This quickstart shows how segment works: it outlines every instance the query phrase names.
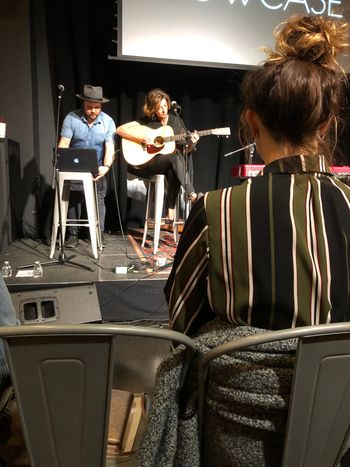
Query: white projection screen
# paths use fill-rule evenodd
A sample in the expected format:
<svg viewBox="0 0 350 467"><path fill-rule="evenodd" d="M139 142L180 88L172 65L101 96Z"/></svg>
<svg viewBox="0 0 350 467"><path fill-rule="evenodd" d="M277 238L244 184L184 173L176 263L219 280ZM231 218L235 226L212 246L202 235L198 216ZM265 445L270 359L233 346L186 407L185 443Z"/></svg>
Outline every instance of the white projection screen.
<svg viewBox="0 0 350 467"><path fill-rule="evenodd" d="M293 14L311 14L338 19L350 19L350 0L116 0L117 13L116 30L117 28L116 51L108 58L117 59L228 68L246 69L259 64L265 57L260 49L261 45L273 45L272 32L278 24ZM350 57L342 63L348 73L350 70Z"/></svg>

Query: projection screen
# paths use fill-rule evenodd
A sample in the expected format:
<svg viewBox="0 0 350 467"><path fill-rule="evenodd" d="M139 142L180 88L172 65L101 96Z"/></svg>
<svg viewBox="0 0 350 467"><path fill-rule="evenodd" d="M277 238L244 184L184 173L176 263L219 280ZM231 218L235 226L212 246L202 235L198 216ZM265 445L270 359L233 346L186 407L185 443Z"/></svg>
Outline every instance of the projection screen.
<svg viewBox="0 0 350 467"><path fill-rule="evenodd" d="M278 24L293 14L312 14L337 19L350 19L350 11L349 0L116 0L116 14L114 47L109 55L109 59L118 59L229 68L245 69L259 64L264 57L260 45L273 45L273 31ZM348 73L350 70L350 58L342 63Z"/></svg>

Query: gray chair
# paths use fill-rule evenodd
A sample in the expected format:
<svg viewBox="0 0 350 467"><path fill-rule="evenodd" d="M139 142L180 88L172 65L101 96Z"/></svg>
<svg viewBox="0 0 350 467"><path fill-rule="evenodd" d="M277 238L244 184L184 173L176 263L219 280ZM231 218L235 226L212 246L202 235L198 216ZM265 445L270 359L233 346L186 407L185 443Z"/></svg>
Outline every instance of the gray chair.
<svg viewBox="0 0 350 467"><path fill-rule="evenodd" d="M148 338L164 339L186 345L189 363L194 352L194 345L190 338L178 332L154 327L106 324L79 324L71 325L59 324L57 325L32 325L0 328L0 337L3 338L22 423L24 436L32 467L96 467L105 465L108 431L110 400L113 378L113 356L118 349L118 337L123 336L136 336ZM140 348L140 363L143 357Z"/></svg>
<svg viewBox="0 0 350 467"><path fill-rule="evenodd" d="M202 356L199 363L198 386L198 414L200 438L202 439L206 413L206 395L208 376L212 360L222 355L245 349L254 345L294 338L299 338L295 364L283 454L283 467L316 466L328 467L338 465L343 454L350 446L350 323L333 323L335 324L302 327L277 331L272 331L239 339L217 346Z"/></svg>

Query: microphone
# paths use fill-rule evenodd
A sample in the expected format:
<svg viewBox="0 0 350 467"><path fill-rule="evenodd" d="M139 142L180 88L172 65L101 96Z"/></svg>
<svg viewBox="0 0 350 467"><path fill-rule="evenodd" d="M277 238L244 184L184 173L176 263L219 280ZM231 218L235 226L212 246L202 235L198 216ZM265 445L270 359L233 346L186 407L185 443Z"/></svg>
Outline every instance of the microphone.
<svg viewBox="0 0 350 467"><path fill-rule="evenodd" d="M65 87L61 84L58 85L58 89L61 93L62 92L65 90Z"/></svg>
<svg viewBox="0 0 350 467"><path fill-rule="evenodd" d="M172 101L171 103L171 107L173 108L175 112L181 112L182 109L180 105L178 105L176 101Z"/></svg>

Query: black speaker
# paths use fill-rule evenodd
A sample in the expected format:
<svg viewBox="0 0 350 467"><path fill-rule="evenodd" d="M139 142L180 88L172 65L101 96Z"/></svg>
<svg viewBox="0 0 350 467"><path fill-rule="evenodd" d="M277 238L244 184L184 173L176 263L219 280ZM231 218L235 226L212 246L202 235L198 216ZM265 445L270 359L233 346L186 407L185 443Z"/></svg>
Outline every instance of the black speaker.
<svg viewBox="0 0 350 467"><path fill-rule="evenodd" d="M97 322L101 321L101 313L95 285L90 283L86 285L80 285L58 286L54 288L16 291L10 290L12 300L16 313L17 318L21 324L57 323L67 324L93 322Z"/></svg>

